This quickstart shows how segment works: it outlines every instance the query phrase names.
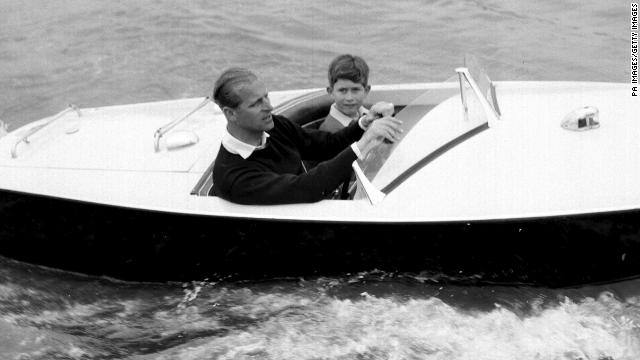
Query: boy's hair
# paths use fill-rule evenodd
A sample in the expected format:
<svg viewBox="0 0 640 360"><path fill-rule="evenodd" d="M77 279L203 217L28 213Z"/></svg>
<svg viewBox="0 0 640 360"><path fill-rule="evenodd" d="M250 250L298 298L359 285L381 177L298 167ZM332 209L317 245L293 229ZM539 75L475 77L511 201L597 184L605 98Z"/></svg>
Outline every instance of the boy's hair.
<svg viewBox="0 0 640 360"><path fill-rule="evenodd" d="M328 78L330 87L333 87L336 82L340 79L349 80L355 83L359 83L366 87L368 84L369 68L366 62L361 57L348 54L338 55L330 64L328 72Z"/></svg>
<svg viewBox="0 0 640 360"><path fill-rule="evenodd" d="M219 77L215 83L212 95L215 103L221 108L226 107L235 108L240 104L242 100L237 94L236 89L238 85L251 83L257 79L257 76L249 70L244 68L235 67L225 70Z"/></svg>

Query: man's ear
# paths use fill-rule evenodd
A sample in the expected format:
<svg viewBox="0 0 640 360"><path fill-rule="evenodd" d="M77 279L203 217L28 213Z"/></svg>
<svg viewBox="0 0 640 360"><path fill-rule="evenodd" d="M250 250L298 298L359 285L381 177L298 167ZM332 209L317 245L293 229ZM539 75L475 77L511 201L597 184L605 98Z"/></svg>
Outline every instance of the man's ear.
<svg viewBox="0 0 640 360"><path fill-rule="evenodd" d="M365 88L365 93L369 93L369 90L370 92L371 87L370 85L366 85Z"/></svg>
<svg viewBox="0 0 640 360"><path fill-rule="evenodd" d="M224 114L228 121L233 122L237 121L236 120L236 114L235 109L228 107L227 108L226 106L222 108L223 115Z"/></svg>
<svg viewBox="0 0 640 360"><path fill-rule="evenodd" d="M330 94L331 94L333 89L332 90L332 86L328 86L326 89L327 93Z"/></svg>

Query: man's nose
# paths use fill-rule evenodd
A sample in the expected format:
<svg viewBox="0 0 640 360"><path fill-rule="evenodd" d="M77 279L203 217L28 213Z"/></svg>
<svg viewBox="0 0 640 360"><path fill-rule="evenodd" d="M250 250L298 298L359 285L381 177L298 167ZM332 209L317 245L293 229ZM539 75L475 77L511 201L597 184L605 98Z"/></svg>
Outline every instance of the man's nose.
<svg viewBox="0 0 640 360"><path fill-rule="evenodd" d="M264 110L270 111L273 110L273 106L271 105L270 100L266 100L264 103L264 107L263 105Z"/></svg>

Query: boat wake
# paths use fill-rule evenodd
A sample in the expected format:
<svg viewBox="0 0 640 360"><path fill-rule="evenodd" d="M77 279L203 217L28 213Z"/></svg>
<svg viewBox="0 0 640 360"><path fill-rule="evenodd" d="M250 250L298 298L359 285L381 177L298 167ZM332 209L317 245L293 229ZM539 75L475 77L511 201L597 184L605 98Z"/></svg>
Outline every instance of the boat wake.
<svg viewBox="0 0 640 360"><path fill-rule="evenodd" d="M114 282L103 279L69 276L60 283L58 271L54 277L37 271L16 274L6 269L0 270L0 348L7 359L47 359L52 358L95 359L134 357L138 359L413 359L614 359L637 359L640 355L640 279L618 284L569 289L493 286L471 287L426 281L420 277L401 276L377 271L335 278L285 279L256 282L197 282L181 284L149 284Z"/></svg>

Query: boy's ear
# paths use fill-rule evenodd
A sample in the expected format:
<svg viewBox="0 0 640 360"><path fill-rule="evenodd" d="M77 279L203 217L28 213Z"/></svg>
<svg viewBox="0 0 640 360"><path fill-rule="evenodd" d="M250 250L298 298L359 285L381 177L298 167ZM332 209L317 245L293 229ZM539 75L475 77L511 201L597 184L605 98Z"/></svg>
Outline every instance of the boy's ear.
<svg viewBox="0 0 640 360"><path fill-rule="evenodd" d="M368 93L370 91L371 87L370 85L366 85L365 88L365 92Z"/></svg>
<svg viewBox="0 0 640 360"><path fill-rule="evenodd" d="M332 93L332 86L328 86L326 89L327 93L330 94Z"/></svg>

